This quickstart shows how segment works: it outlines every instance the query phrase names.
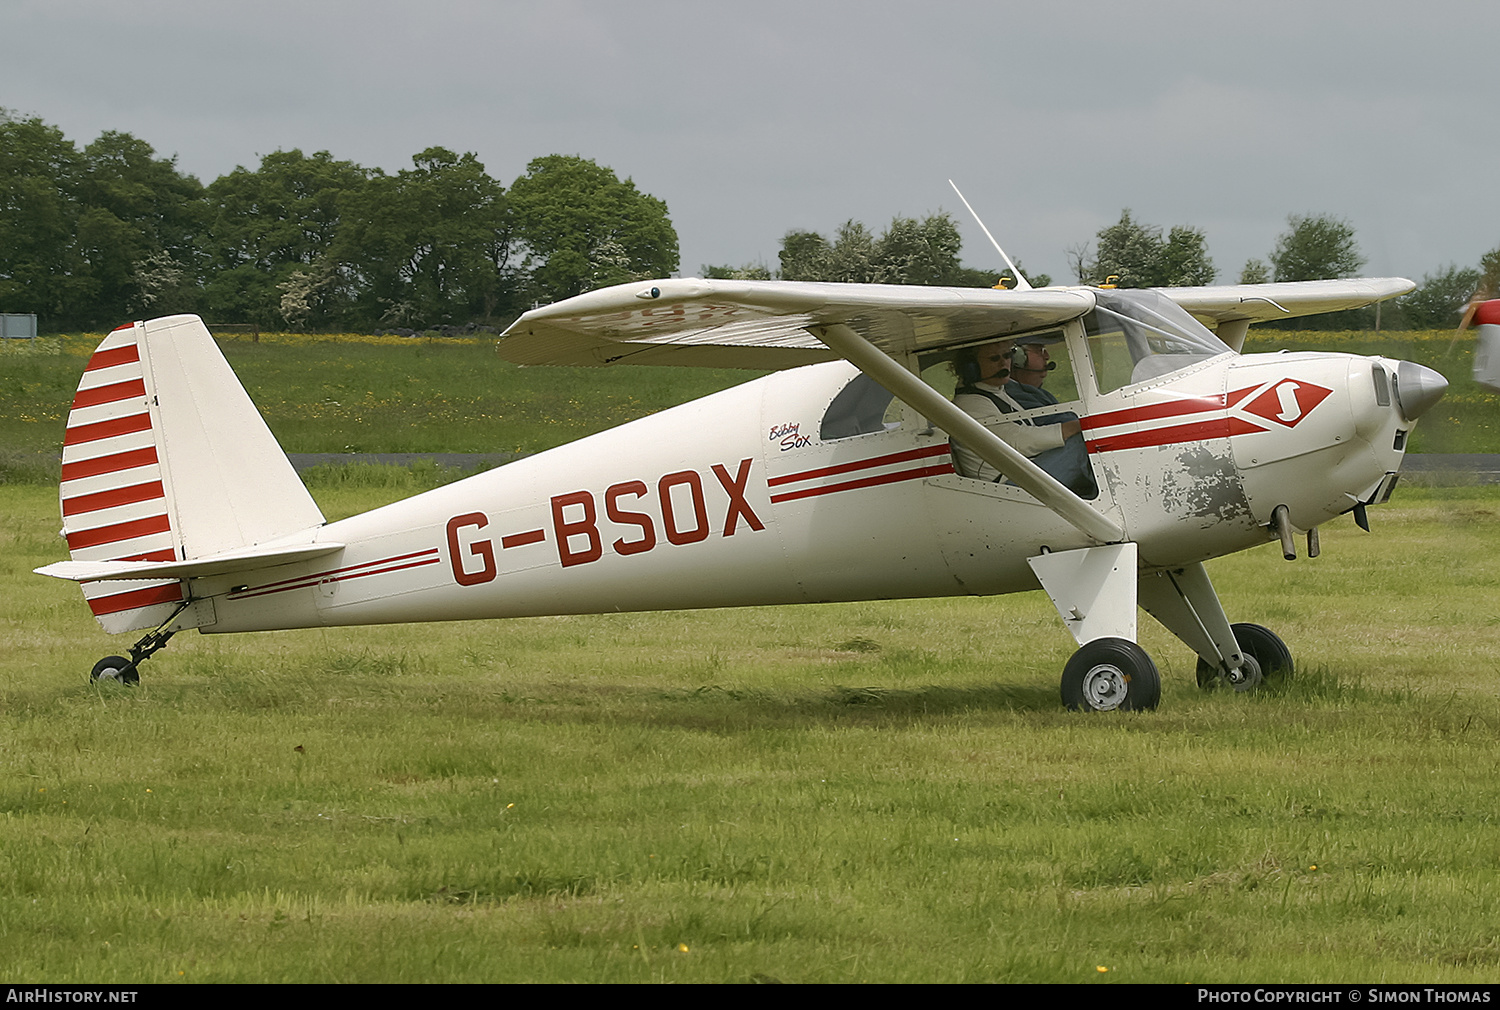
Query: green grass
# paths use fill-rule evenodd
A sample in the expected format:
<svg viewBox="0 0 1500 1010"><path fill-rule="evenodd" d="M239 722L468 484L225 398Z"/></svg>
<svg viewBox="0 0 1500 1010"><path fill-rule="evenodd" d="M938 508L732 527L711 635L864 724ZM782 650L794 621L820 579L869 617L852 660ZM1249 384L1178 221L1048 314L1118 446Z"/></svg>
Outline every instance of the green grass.
<svg viewBox="0 0 1500 1010"><path fill-rule="evenodd" d="M1163 706L1154 713L1100 717L1062 712L1055 684L1072 645L1042 595L216 636L182 635L147 665L139 689L83 683L93 660L125 643L100 634L71 586L28 574L61 554L52 489L0 486L0 648L0 959L7 981L731 981L1490 982L1500 967L1497 806L1500 491L1484 488L1414 490L1371 512L1373 535L1341 522L1324 529L1322 558L1285 563L1272 546L1213 563L1210 570L1233 618L1272 626L1293 646L1302 674L1282 691L1247 697L1197 692L1188 651L1143 617L1142 641L1164 670ZM406 491L367 476L313 487L329 515L356 513Z"/></svg>
<svg viewBox="0 0 1500 1010"><path fill-rule="evenodd" d="M1286 689L1250 697L1199 694L1190 653L1143 615L1142 641L1164 671L1163 707L1155 713L1099 718L1062 712L1055 685L1073 645L1042 595L213 636L183 634L147 666L139 689L84 684L92 662L129 644L101 634L72 586L29 574L63 555L53 487L66 407L97 334L0 346L0 670L0 960L7 981L913 981L1492 981L1500 962L1493 870L1500 858L1494 766L1500 729L1500 489L1406 489L1372 514L1373 536L1343 521L1323 530L1324 557L1287 564L1270 546L1210 566L1231 618L1269 625L1291 644L1302 672ZM495 358L491 342L281 338L224 341L225 352L288 451L536 451L747 378L745 373L674 369L518 369ZM1406 357L1441 369L1454 387L1416 431L1415 451L1494 451L1495 398L1471 384L1467 345L1447 353L1447 334L1331 334L1253 332L1250 351L1289 346ZM307 482L331 519L355 513L457 476L430 466L318 468Z"/></svg>

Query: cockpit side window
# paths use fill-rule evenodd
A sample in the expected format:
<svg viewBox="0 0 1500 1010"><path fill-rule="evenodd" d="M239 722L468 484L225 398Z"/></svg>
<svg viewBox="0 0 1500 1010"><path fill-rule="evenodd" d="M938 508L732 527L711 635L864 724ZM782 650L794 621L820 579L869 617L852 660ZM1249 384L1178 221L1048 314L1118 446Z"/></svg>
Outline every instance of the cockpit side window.
<svg viewBox="0 0 1500 1010"><path fill-rule="evenodd" d="M921 378L1053 477L1087 500L1100 494L1079 423L1078 381L1063 328L994 337L987 341L922 356ZM985 481L1002 480L995 468L957 440L950 441L959 475Z"/></svg>
<svg viewBox="0 0 1500 1010"><path fill-rule="evenodd" d="M1095 291L1096 308L1083 319L1099 393L1105 393L1124 386L1143 382L1229 352L1228 346L1168 297L1153 290L1114 291L1105 289Z"/></svg>
<svg viewBox="0 0 1500 1010"><path fill-rule="evenodd" d="M1079 399L1078 386L1072 361L1061 328L994 338L998 340L1013 341L1014 348L1025 348L1017 358L1040 370L1028 374L1027 381L1039 381L1058 402L1069 403ZM920 359L921 379L951 400L957 387L968 385L973 378L958 376L954 362L956 351L950 350L925 354Z"/></svg>

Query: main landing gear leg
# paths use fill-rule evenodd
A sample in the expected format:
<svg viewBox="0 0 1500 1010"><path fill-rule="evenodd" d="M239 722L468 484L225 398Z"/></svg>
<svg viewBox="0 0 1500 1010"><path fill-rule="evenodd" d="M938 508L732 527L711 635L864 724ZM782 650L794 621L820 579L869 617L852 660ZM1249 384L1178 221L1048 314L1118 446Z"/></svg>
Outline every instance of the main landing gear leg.
<svg viewBox="0 0 1500 1010"><path fill-rule="evenodd" d="M115 680L125 684L133 685L139 682L139 664L165 647L178 629L166 630L190 604L192 600L184 600L163 623L131 646L129 658L121 656L108 656L96 663L90 674L90 681Z"/></svg>
<svg viewBox="0 0 1500 1010"><path fill-rule="evenodd" d="M1197 681L1205 689L1227 688L1242 693L1258 689L1269 675L1290 675L1292 668L1291 654L1280 638L1261 626L1248 624L1230 625L1202 564L1193 565L1140 577L1140 605L1198 654Z"/></svg>
<svg viewBox="0 0 1500 1010"><path fill-rule="evenodd" d="M1154 709L1160 701L1160 678L1152 658L1136 643L1137 549L1134 542L1039 555L1029 559L1029 564L1080 647L1065 667L1061 685L1062 702L1068 709L1097 711Z"/></svg>

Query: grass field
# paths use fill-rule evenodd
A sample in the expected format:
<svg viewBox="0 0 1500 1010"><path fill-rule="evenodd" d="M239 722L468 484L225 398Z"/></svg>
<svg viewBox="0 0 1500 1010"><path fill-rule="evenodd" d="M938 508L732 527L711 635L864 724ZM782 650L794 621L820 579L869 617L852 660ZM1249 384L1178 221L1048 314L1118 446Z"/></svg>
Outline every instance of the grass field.
<svg viewBox="0 0 1500 1010"><path fill-rule="evenodd" d="M1141 637L1164 670L1164 700L1158 712L1103 717L1062 712L1055 683L1072 645L1043 596L591 617L209 637L186 633L146 666L139 689L84 683L91 662L123 643L99 633L73 587L28 573L60 555L51 487L0 486L0 649L0 973L6 981L637 981L1492 982L1500 969L1497 788L1500 490L1414 490L1371 512L1373 535L1342 522L1324 528L1322 558L1287 564L1271 546L1211 565L1231 617L1275 627L1295 650L1302 672L1284 691L1251 697L1199 694L1187 650L1149 622ZM355 513L401 492L328 478L313 488L329 515Z"/></svg>
<svg viewBox="0 0 1500 1010"><path fill-rule="evenodd" d="M1500 968L1496 759L1500 751L1500 488L1405 489L1372 513L1373 535L1342 521L1323 529L1323 557L1287 564L1271 546L1210 565L1231 619L1272 626L1292 645L1301 673L1284 689L1251 697L1200 694L1188 651L1143 615L1142 642L1164 670L1163 707L1151 713L1099 717L1062 712L1056 680L1074 645L1043 595L214 636L185 633L146 665L139 689L85 683L92 662L130 642L100 633L74 587L29 572L62 556L54 485L64 414L96 334L0 347L0 901L0 977L8 982L437 981L637 981L1492 982ZM514 369L485 341L271 337L222 344L288 451L534 451L748 378L744 373L678 369ZM1294 346L1401 356L1440 368L1454 387L1416 430L1415 451L1494 452L1497 399L1472 386L1466 346L1447 352L1448 334L1327 334L1257 333L1249 351ZM329 518L353 514L443 479L430 468L322 468L308 480Z"/></svg>

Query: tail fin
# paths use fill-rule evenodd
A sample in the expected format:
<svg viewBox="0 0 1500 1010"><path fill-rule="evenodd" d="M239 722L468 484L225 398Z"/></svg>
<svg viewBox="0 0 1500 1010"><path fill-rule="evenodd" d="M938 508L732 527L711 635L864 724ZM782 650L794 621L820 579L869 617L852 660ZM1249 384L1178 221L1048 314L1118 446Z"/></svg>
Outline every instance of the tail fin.
<svg viewBox="0 0 1500 1010"><path fill-rule="evenodd" d="M121 327L108 335L90 358L69 415L63 452L61 502L65 536L73 561L181 561L247 547L323 524L323 517L198 316L174 316ZM155 626L167 620L186 597L184 580L86 582L83 592L100 624L111 634ZM178 623L190 627L212 622L212 614L187 612Z"/></svg>

